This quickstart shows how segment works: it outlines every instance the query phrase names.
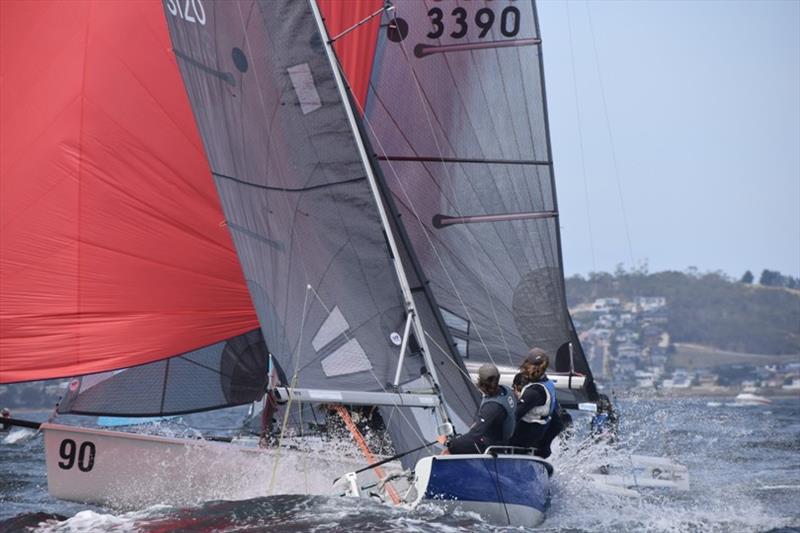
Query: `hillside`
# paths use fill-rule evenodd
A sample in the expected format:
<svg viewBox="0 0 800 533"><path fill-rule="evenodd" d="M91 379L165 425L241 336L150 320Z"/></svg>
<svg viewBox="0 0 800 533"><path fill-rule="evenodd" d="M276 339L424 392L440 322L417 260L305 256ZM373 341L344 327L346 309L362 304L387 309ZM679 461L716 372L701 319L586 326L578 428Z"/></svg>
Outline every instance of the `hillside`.
<svg viewBox="0 0 800 533"><path fill-rule="evenodd" d="M587 278L574 276L567 279L566 287L568 304L572 307L592 302L598 298L615 297L630 300L642 296L664 296L668 304L669 332L673 342L699 344L733 352L764 354L800 354L800 291L778 287L767 287L734 281L719 273L696 274L671 271L650 274L646 273L619 271L615 274L593 273Z"/></svg>

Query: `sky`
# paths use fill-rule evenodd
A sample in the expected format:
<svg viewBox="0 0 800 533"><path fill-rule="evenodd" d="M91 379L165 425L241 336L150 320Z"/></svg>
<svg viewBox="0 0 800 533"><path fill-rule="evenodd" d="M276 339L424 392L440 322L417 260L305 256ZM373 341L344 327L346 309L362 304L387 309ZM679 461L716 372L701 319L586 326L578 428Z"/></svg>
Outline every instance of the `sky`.
<svg viewBox="0 0 800 533"><path fill-rule="evenodd" d="M749 268L757 278L764 268L800 277L800 1L570 1L538 1L565 268L568 275L646 264L650 272L696 268L702 271L720 271L739 278Z"/></svg>

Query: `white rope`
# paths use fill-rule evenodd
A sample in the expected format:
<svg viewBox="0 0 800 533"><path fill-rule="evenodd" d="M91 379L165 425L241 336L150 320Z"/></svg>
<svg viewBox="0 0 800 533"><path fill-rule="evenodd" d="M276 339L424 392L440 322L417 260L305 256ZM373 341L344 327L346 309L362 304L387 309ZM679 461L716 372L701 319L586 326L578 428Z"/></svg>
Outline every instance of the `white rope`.
<svg viewBox="0 0 800 533"><path fill-rule="evenodd" d="M627 240L629 254L632 268L634 265L634 254L627 216L623 197L622 184L617 159L615 145L611 128L603 80L600 68L594 29L592 20L591 11L587 2L585 7L587 12L588 20L599 84L606 128L610 144L612 160L620 205L623 218L623 222Z"/></svg>
<svg viewBox="0 0 800 533"><path fill-rule="evenodd" d="M596 273L597 269L594 240L592 229L592 219L590 209L590 201L589 188L586 170L584 142L578 91L578 86L575 62L572 26L570 13L569 0L565 4L567 16L569 44L572 74L577 126L577 131L579 143L579 150L578 150L582 173L584 191L588 233L592 263L592 271Z"/></svg>
<svg viewBox="0 0 800 533"><path fill-rule="evenodd" d="M277 471L280 459L280 453L287 426L293 398L291 394L289 396L282 423L281 430L278 441L269 490L270 496L273 492ZM298 341L298 349L302 344L308 300L308 290L306 290L304 299L303 312L301 322L299 342ZM298 350L295 350L294 356L295 362L295 367L290 387L295 388L299 377L299 367L300 359ZM312 287L307 285L307 289Z"/></svg>

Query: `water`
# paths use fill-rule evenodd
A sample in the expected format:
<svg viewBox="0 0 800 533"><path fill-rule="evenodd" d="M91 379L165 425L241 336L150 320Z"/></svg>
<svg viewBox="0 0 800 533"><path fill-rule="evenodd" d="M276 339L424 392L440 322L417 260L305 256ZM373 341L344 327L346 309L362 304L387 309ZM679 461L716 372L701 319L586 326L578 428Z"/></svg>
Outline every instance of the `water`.
<svg viewBox="0 0 800 533"><path fill-rule="evenodd" d="M556 532L627 531L680 532L727 532L800 531L800 399L780 399L767 406L736 407L723 400L709 407L704 399L619 401L621 441L616 448L600 445L577 451L586 436L587 415L581 413L574 417L579 430L566 449L557 451L552 460L555 467L551 508L541 530ZM372 501L319 496L283 495L257 498L238 502L218 501L187 508L156 506L128 513L56 500L48 497L41 437L26 437L16 431L0 438L0 532L30 527L40 531L68 532L87 531L169 531L173 530L274 531L504 531L467 512L445 513L433 505L413 510L391 508ZM586 475L601 464L624 465L631 453L668 457L689 467L692 488L687 492L643 489L637 498L600 492L587 481ZM232 427L240 413L227 411L189 419L196 425ZM14 413L20 417L44 419L47 413Z"/></svg>

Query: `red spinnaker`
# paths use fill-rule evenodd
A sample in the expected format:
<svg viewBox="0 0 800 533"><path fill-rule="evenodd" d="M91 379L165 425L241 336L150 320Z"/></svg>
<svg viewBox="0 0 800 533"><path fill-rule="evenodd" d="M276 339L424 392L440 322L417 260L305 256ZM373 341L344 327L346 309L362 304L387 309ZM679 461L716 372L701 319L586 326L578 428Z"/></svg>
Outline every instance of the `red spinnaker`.
<svg viewBox="0 0 800 533"><path fill-rule="evenodd" d="M141 364L187 352L259 327L227 228L182 81L171 49L161 1L0 1L0 273L0 383L46 379L99 372ZM365 100L380 17L376 17L336 43L343 67L360 104ZM321 4L331 36L339 33L380 8L381 1L323 0Z"/></svg>
<svg viewBox="0 0 800 533"><path fill-rule="evenodd" d="M382 14L378 14L365 23L352 30L335 41L334 47L353 94L362 110L366 100L367 91L373 65L378 32ZM383 5L382 0L319 0L318 4L324 18L327 31L332 39L365 19L380 9Z"/></svg>
<svg viewBox="0 0 800 533"><path fill-rule="evenodd" d="M161 2L111 2L5 1L0 2L0 76L2 80L0 135L0 382L35 380L90 373L141 364L207 345L259 327L223 215L170 44Z"/></svg>

